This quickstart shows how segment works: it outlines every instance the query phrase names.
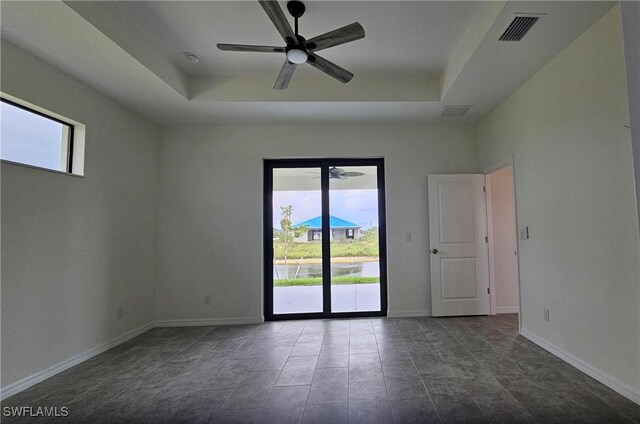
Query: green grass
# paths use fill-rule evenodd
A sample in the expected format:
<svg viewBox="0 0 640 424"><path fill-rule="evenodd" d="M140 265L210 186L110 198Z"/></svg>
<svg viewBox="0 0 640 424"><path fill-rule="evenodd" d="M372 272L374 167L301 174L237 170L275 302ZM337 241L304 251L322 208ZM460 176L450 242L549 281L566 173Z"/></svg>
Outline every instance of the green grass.
<svg viewBox="0 0 640 424"><path fill-rule="evenodd" d="M297 286L314 286L322 284L322 277L307 277L309 278L285 279L274 280L273 283L274 287ZM338 276L336 277L332 277L331 281L333 285L362 284L371 284L380 282L380 277L346 276Z"/></svg>
<svg viewBox="0 0 640 424"><path fill-rule="evenodd" d="M365 231L360 240L347 240L335 241L330 243L332 257L364 257L368 256L375 257L379 256L378 232L376 228ZM293 260L303 258L322 258L322 245L320 241L314 241L305 243L294 243L289 250L288 254L288 258ZM284 259L284 251L280 242L274 242L274 259Z"/></svg>

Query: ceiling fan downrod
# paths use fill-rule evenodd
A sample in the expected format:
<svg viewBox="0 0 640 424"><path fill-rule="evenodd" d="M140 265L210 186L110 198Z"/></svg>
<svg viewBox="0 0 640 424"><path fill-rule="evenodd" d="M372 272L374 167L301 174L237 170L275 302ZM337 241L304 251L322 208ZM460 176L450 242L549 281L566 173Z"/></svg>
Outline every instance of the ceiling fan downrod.
<svg viewBox="0 0 640 424"><path fill-rule="evenodd" d="M304 4L298 0L292 0L287 2L287 8L292 17L294 17L294 24L295 28L294 29L296 37L299 38L299 34L298 23L299 18L303 16L306 9ZM299 41L299 39L295 41Z"/></svg>

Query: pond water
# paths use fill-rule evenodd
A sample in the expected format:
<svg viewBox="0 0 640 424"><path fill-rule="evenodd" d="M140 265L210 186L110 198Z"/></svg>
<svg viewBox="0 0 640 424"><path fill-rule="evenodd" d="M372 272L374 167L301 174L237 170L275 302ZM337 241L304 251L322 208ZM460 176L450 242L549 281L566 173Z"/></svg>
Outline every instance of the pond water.
<svg viewBox="0 0 640 424"><path fill-rule="evenodd" d="M331 263L331 276L342 276L346 275L355 276L376 277L380 275L379 262L375 261L369 262L345 263ZM322 264L300 264L299 269L297 264L287 264L287 268L288 273L285 272L285 265L274 265L274 271L273 273L274 279L280 279L287 278L284 276L288 274L288 278L294 278L297 272L297 278L316 277L322 276Z"/></svg>

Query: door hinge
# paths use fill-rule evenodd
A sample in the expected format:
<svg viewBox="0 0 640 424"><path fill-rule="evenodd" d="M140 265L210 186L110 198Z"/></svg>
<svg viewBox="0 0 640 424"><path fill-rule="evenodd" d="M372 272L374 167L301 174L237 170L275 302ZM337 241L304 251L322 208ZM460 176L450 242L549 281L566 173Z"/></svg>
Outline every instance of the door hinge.
<svg viewBox="0 0 640 424"><path fill-rule="evenodd" d="M483 186L483 192L486 193L486 186Z"/></svg>
<svg viewBox="0 0 640 424"><path fill-rule="evenodd" d="M487 294L490 294L490 288L487 288Z"/></svg>
<svg viewBox="0 0 640 424"><path fill-rule="evenodd" d="M485 243L488 243L488 236L485 236Z"/></svg>

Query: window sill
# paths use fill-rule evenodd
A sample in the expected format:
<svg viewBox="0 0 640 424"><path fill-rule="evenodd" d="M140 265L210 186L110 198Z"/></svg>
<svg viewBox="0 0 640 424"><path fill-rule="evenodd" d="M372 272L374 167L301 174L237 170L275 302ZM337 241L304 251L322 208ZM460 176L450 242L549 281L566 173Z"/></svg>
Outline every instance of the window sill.
<svg viewBox="0 0 640 424"><path fill-rule="evenodd" d="M84 175L75 174L57 170L27 164L1 159L0 163L4 165L10 165L27 168L35 170L44 171L55 174L63 175L80 178L84 178Z"/></svg>

